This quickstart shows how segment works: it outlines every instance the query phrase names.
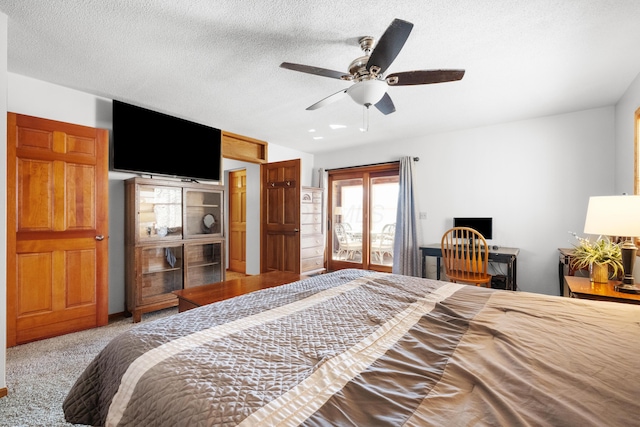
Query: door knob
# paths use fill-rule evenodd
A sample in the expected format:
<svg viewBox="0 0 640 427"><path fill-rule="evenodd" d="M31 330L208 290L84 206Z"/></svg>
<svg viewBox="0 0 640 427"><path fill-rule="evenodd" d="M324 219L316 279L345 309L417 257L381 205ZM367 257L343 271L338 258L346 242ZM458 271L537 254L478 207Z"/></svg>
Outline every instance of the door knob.
<svg viewBox="0 0 640 427"><path fill-rule="evenodd" d="M97 235L96 237L95 235L95 240L100 241L102 241L104 239L104 235Z"/></svg>

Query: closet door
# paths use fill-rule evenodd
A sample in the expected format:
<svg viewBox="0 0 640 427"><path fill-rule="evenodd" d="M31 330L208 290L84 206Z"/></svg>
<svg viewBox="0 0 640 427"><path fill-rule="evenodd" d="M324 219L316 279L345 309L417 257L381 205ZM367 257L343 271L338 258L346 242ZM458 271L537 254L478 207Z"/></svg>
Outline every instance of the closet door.
<svg viewBox="0 0 640 427"><path fill-rule="evenodd" d="M7 271L7 342L9 346L103 325L108 322L108 131L10 113L8 117L8 130Z"/></svg>
<svg viewBox="0 0 640 427"><path fill-rule="evenodd" d="M229 172L229 234L228 238L229 254L229 270L241 273L246 273L246 229L247 225L246 218L246 194L247 190L246 175L246 169Z"/></svg>

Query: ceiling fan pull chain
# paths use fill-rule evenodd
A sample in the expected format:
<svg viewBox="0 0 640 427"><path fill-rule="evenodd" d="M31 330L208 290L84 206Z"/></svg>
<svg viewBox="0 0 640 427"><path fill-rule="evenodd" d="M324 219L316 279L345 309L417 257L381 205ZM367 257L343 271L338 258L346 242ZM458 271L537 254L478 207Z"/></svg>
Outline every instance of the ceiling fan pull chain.
<svg viewBox="0 0 640 427"><path fill-rule="evenodd" d="M368 132L369 128L369 107L367 104L363 109L363 122L362 131L364 132Z"/></svg>
<svg viewBox="0 0 640 427"><path fill-rule="evenodd" d="M366 129L367 133L369 131L370 117L370 105L367 105L366 108Z"/></svg>

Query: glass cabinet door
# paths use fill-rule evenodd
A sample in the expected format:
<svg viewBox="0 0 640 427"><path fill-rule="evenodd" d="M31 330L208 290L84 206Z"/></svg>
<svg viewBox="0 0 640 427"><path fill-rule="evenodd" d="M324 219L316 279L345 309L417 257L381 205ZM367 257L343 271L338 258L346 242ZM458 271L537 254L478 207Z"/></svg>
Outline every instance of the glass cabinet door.
<svg viewBox="0 0 640 427"><path fill-rule="evenodd" d="M167 298L167 294L171 295L171 291L183 289L183 260L182 245L174 246L155 246L138 248L138 255L140 259L140 272L142 280L138 303L141 304L162 300Z"/></svg>
<svg viewBox="0 0 640 427"><path fill-rule="evenodd" d="M223 230L223 193L219 190L205 190L185 189L185 215L184 219L185 227L185 237L200 237L208 235L217 235L222 236Z"/></svg>
<svg viewBox="0 0 640 427"><path fill-rule="evenodd" d="M150 241L164 238L173 237L182 238L182 189L178 187L169 187L146 185L140 185L138 193L138 207L137 212L138 234L137 232L138 241Z"/></svg>
<svg viewBox="0 0 640 427"><path fill-rule="evenodd" d="M209 243L191 243L185 244L185 256L186 260L185 267L185 288L197 286L224 281L224 266L223 241L218 241Z"/></svg>

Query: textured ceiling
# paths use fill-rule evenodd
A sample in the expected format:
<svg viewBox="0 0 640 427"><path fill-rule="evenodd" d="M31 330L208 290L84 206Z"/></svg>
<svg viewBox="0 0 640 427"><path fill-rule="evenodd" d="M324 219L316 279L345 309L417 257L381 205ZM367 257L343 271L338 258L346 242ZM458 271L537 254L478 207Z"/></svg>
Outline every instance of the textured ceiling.
<svg viewBox="0 0 640 427"><path fill-rule="evenodd" d="M391 141L432 133L599 107L615 104L640 71L640 0L476 0L330 1L272 0L264 3L233 0L80 0L0 0L0 10L9 16L9 71L109 98L118 99L230 131L312 153L355 145ZM304 108L346 87L351 83L278 68L283 60L346 72L351 61L362 55L357 40L364 35L380 37L394 17L410 21L415 25L409 39L388 72L459 67L467 71L462 81L439 84L388 88L397 111L385 117L375 109L369 111L369 132L361 132L365 109L346 98L312 112ZM346 126L332 131L330 125Z"/></svg>

